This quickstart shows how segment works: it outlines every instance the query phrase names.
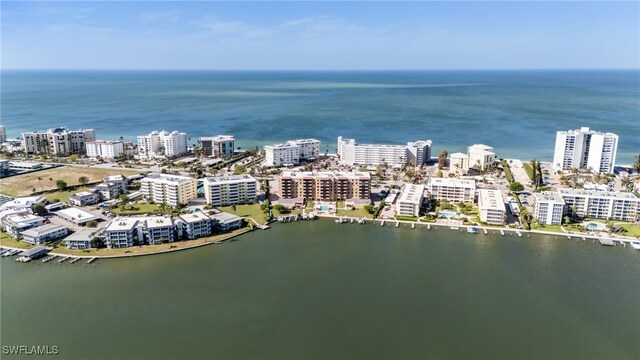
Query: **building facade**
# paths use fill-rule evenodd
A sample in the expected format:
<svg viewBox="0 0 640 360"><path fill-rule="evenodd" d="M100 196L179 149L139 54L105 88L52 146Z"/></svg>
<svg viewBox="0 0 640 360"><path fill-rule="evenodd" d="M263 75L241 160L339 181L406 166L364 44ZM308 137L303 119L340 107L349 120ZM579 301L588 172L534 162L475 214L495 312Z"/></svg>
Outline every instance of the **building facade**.
<svg viewBox="0 0 640 360"><path fill-rule="evenodd" d="M563 216L565 212L565 203L558 193L546 191L546 192L534 193L534 208L533 217L537 220L539 224L550 225L561 225Z"/></svg>
<svg viewBox="0 0 640 360"><path fill-rule="evenodd" d="M53 224L47 224L32 228L22 232L22 240L30 244L35 245L43 244L42 243L59 239L67 235L68 233L68 229L66 226Z"/></svg>
<svg viewBox="0 0 640 360"><path fill-rule="evenodd" d="M174 131L170 133L163 130L162 132L154 131L147 135L139 136L137 137L138 147L138 153L141 158L148 159L159 157L172 157L181 155L188 152L188 141L187 134L182 132Z"/></svg>
<svg viewBox="0 0 640 360"><path fill-rule="evenodd" d="M476 168L480 171L484 172L494 163L496 159L496 155L493 148L489 146L481 144L475 144L468 147L468 158L469 156L468 164L469 168Z"/></svg>
<svg viewBox="0 0 640 360"><path fill-rule="evenodd" d="M349 200L353 199L370 200L371 185L370 174L363 172L312 172L286 171L281 174L280 181L280 197L284 199L299 199L325 201Z"/></svg>
<svg viewBox="0 0 640 360"><path fill-rule="evenodd" d="M164 243L170 243L176 240L176 229L171 217L153 216L155 217L148 217L144 219L144 231L146 243L150 245L156 245Z"/></svg>
<svg viewBox="0 0 640 360"><path fill-rule="evenodd" d="M231 176L217 176L204 178L203 182L204 186L204 192L206 201L214 207L255 203L257 200L257 182L251 175L233 175Z"/></svg>
<svg viewBox="0 0 640 360"><path fill-rule="evenodd" d="M608 219L624 221L636 221L638 218L638 213L640 209L640 198L638 198L632 193L628 193L608 191L573 189L563 189L558 189L558 193L566 205L565 209L567 214L593 218Z"/></svg>
<svg viewBox="0 0 640 360"><path fill-rule="evenodd" d="M497 190L480 189L478 192L478 199L479 217L481 221L489 224L502 225L505 223L506 208L501 191Z"/></svg>
<svg viewBox="0 0 640 360"><path fill-rule="evenodd" d="M589 168L598 173L613 173L617 151L618 139L618 135L611 133L604 133L590 130L587 126L579 129L566 131L557 131L553 164L555 170L560 171L568 171L574 168Z"/></svg>
<svg viewBox="0 0 640 360"><path fill-rule="evenodd" d="M86 154L86 143L95 141L95 129L69 130L65 128L52 128L45 131L23 133L21 144L24 151L28 154L45 154L57 156L65 156L73 153L82 154Z"/></svg>
<svg viewBox="0 0 640 360"><path fill-rule="evenodd" d="M360 144L356 143L355 139L346 139L341 136L338 138L337 151L341 164L350 165L381 165L386 164L395 167L401 167L405 165L408 160L414 160L417 167L430 161L432 144L431 140L410 142L405 145L365 144Z"/></svg>
<svg viewBox="0 0 640 360"><path fill-rule="evenodd" d="M183 230L184 237L188 239L194 239L211 235L213 231L213 222L211 218L202 212L194 212L196 213L184 214L180 215L178 221L180 226L182 226Z"/></svg>
<svg viewBox="0 0 640 360"><path fill-rule="evenodd" d="M158 173L152 173L140 180L141 186L140 191L146 198L150 199L159 204L162 203L175 207L179 204L187 204L192 199L197 197L196 190L196 179L190 177Z"/></svg>
<svg viewBox="0 0 640 360"><path fill-rule="evenodd" d="M446 200L452 202L460 202L473 203L475 198L476 185L474 180L447 178L430 178L427 187L428 191L433 198L439 200Z"/></svg>
<svg viewBox="0 0 640 360"><path fill-rule="evenodd" d="M110 248L120 248L133 246L136 243L141 245L144 241L143 225L138 218L118 217L113 220L105 229L103 235L104 243Z"/></svg>
<svg viewBox="0 0 640 360"><path fill-rule="evenodd" d="M86 206L95 204L99 202L100 198L99 194L92 192L82 192L76 193L69 197L69 201L72 205L79 206Z"/></svg>
<svg viewBox="0 0 640 360"><path fill-rule="evenodd" d="M299 164L301 160L311 160L319 156L320 150L320 141L315 139L294 139L281 144L268 145L264 147L265 153L265 163L268 167L291 166Z"/></svg>
<svg viewBox="0 0 640 360"><path fill-rule="evenodd" d="M235 140L234 136L226 135L219 135L212 137L203 137L199 138L200 147L202 150L202 155L206 156L225 157L230 157L234 154L235 148Z"/></svg>
<svg viewBox="0 0 640 360"><path fill-rule="evenodd" d="M425 187L424 185L409 184L405 184L402 189L399 197L396 203L396 212L398 216L418 217L419 215L423 200Z"/></svg>
<svg viewBox="0 0 640 360"><path fill-rule="evenodd" d="M89 157L98 157L108 159L113 159L120 156L124 155L124 143L120 141L109 141L99 140L97 141L91 141L86 143L86 155Z"/></svg>

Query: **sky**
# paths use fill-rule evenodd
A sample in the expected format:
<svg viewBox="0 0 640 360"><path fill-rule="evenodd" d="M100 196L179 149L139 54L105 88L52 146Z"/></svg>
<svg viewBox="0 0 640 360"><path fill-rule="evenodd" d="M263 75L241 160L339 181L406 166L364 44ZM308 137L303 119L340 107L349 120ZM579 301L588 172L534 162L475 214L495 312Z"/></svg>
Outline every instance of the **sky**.
<svg viewBox="0 0 640 360"><path fill-rule="evenodd" d="M209 69L232 70L374 70L449 69L533 69L640 68L640 2L479 2L268 2L193 2L151 1L77 2L55 1L43 2L1 1L1 69Z"/></svg>

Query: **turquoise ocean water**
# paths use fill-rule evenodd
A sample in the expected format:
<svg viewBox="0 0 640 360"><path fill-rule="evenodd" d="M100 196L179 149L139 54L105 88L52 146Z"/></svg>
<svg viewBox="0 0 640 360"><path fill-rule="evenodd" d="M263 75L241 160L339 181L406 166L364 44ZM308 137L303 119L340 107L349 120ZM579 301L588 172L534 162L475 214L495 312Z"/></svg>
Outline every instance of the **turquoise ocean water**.
<svg viewBox="0 0 640 360"><path fill-rule="evenodd" d="M640 151L640 71L394 71L358 72L239 72L195 71L2 71L1 76L1 107L0 120L12 138L23 132L64 125L71 128L94 127L100 139L133 139L155 129L186 131L194 144L197 137L222 133L235 135L240 146L262 145L302 137L315 137L323 141L323 148L333 151L337 136L355 137L358 142L401 143L418 139L432 139L436 153L445 148L450 152L463 150L470 144L483 143L495 146L499 156L551 160L556 131L588 126L594 129L620 134L618 163L631 163L634 155Z"/></svg>

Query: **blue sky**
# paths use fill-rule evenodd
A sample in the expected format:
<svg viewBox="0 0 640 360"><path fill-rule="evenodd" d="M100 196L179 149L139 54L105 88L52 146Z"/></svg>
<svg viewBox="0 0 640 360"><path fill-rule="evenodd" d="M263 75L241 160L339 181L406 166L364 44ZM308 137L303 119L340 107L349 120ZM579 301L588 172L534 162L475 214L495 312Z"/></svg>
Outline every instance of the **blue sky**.
<svg viewBox="0 0 640 360"><path fill-rule="evenodd" d="M481 69L554 68L640 68L640 2L304 2L61 2L19 2L1 1L1 51L2 68L111 69L328 69Z"/></svg>

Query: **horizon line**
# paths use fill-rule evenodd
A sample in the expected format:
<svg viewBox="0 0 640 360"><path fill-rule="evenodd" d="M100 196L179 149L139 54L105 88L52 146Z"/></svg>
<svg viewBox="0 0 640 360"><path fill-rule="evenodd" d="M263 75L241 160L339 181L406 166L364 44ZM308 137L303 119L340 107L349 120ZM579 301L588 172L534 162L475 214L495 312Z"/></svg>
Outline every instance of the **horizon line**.
<svg viewBox="0 0 640 360"><path fill-rule="evenodd" d="M528 68L524 67L522 68L427 68L405 69L383 68L359 69L262 69L237 69L203 68L190 69L182 68L159 68L155 69L143 68L0 68L0 72L5 71L186 71L204 71L227 72L365 72L369 71L374 72L382 72L386 71L403 72L432 71L603 71L622 70L626 71L633 70L640 70L640 67L628 67L610 68L604 67L600 68L596 67L536 68Z"/></svg>

